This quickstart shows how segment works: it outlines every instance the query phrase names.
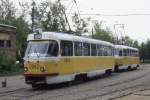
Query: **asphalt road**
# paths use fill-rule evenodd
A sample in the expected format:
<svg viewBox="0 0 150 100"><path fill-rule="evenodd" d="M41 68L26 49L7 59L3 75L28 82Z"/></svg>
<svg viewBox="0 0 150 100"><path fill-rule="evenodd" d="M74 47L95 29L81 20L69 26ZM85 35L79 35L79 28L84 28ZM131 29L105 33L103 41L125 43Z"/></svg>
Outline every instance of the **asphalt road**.
<svg viewBox="0 0 150 100"><path fill-rule="evenodd" d="M112 75L110 76L102 76L96 79L90 80L86 82L74 85L68 87L68 86L64 84L58 85L48 86L44 88L40 89L32 89L31 86L25 84L24 81L24 77L20 75L18 76L4 77L0 77L0 83L5 80L6 77L7 81L7 86L6 88L2 88L0 85L0 100L118 100L123 97L131 94L136 93L139 91L150 90L150 64L145 64L147 65L141 65L141 67L137 70L129 71L125 71L117 73L112 73Z"/></svg>

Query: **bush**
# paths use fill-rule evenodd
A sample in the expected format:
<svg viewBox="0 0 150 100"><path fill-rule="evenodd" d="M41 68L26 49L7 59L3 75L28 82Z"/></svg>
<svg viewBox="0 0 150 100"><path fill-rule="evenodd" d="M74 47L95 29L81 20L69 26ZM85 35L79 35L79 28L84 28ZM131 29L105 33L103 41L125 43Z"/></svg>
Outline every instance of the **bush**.
<svg viewBox="0 0 150 100"><path fill-rule="evenodd" d="M12 58L8 56L5 54L0 54L0 76L3 75L8 75L6 74L10 75L9 74L11 75L13 73L17 73L22 72L23 69L19 67L21 66L16 65L16 61Z"/></svg>

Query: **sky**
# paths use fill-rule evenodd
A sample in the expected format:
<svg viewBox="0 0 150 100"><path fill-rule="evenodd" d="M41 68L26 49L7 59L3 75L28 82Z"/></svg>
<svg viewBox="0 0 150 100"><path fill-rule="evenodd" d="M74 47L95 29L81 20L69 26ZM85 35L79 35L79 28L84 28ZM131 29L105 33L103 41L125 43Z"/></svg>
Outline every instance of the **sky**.
<svg viewBox="0 0 150 100"><path fill-rule="evenodd" d="M150 0L76 0L81 17L82 18L91 17L91 20L95 20L102 21L104 27L108 27L115 35L115 33L119 36L123 36L127 35L131 37L132 39L137 40L141 43L142 42L146 42L149 37L150 40ZM66 6L68 13L73 3L73 0L60 0L62 1L60 2ZM72 14L75 11L77 11L77 9L76 5L74 5L71 11ZM29 1L27 0L12 0L16 3L19 1L23 2L24 1ZM35 1L39 2L43 0L35 0ZM123 25L124 25L124 29L120 26ZM71 14L67 17L71 18ZM123 16L115 16L117 15L125 15ZM114 26L115 24L116 28L114 30ZM84 14L90 14L88 15L82 15ZM56 0L51 0L52 2ZM99 15L94 15L97 14Z"/></svg>

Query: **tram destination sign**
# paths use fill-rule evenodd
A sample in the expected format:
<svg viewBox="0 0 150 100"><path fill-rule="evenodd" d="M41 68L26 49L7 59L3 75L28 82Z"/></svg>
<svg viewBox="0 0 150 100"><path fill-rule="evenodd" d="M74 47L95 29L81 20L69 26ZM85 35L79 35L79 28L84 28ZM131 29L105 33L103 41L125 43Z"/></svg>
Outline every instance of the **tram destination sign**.
<svg viewBox="0 0 150 100"><path fill-rule="evenodd" d="M42 39L42 34L34 34L34 39Z"/></svg>

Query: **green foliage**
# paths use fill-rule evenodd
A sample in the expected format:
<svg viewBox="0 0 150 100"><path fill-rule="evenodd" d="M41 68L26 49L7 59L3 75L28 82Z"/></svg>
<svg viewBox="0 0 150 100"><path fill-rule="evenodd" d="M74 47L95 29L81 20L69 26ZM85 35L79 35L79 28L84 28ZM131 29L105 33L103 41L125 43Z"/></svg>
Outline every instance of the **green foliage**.
<svg viewBox="0 0 150 100"><path fill-rule="evenodd" d="M93 37L97 39L104 40L102 41L107 41L113 43L114 42L114 38L111 31L108 29L102 29L102 23L100 23L96 22L94 26L95 32L94 36Z"/></svg>
<svg viewBox="0 0 150 100"><path fill-rule="evenodd" d="M34 13L35 23L34 27L36 28L40 27L45 31L65 31L65 24L66 26L65 21L64 13L65 9L63 5L62 5L57 1L53 3L49 1L43 1L39 4L35 3L35 7L34 5L35 8Z"/></svg>
<svg viewBox="0 0 150 100"><path fill-rule="evenodd" d="M7 24L12 25L15 19L16 8L15 7L13 4L13 2L9 0L0 0L0 23L3 24Z"/></svg>
<svg viewBox="0 0 150 100"><path fill-rule="evenodd" d="M145 63L146 62L150 62L150 41L149 39L146 43L142 43L140 47L139 46L140 54L141 61Z"/></svg>
<svg viewBox="0 0 150 100"><path fill-rule="evenodd" d="M72 20L74 23L75 31L76 33L74 34L81 36L83 33L88 31L87 27L88 25L88 21L91 19L88 18L87 20L81 19L77 13L75 13L73 17L72 15Z"/></svg>
<svg viewBox="0 0 150 100"><path fill-rule="evenodd" d="M11 74L17 73L15 74L22 72L22 68L21 68L15 64L15 60L14 60L10 57L5 54L2 54L1 52L0 57L0 76L2 75Z"/></svg>
<svg viewBox="0 0 150 100"><path fill-rule="evenodd" d="M24 17L19 16L21 17L17 18L14 24L15 28L16 26L17 28L16 32L17 31L16 37L17 39L16 43L17 41L17 49L18 53L17 51L17 56L20 60L20 57L24 56L24 54L26 47L26 42L27 36L30 31L28 23L22 18Z"/></svg>

